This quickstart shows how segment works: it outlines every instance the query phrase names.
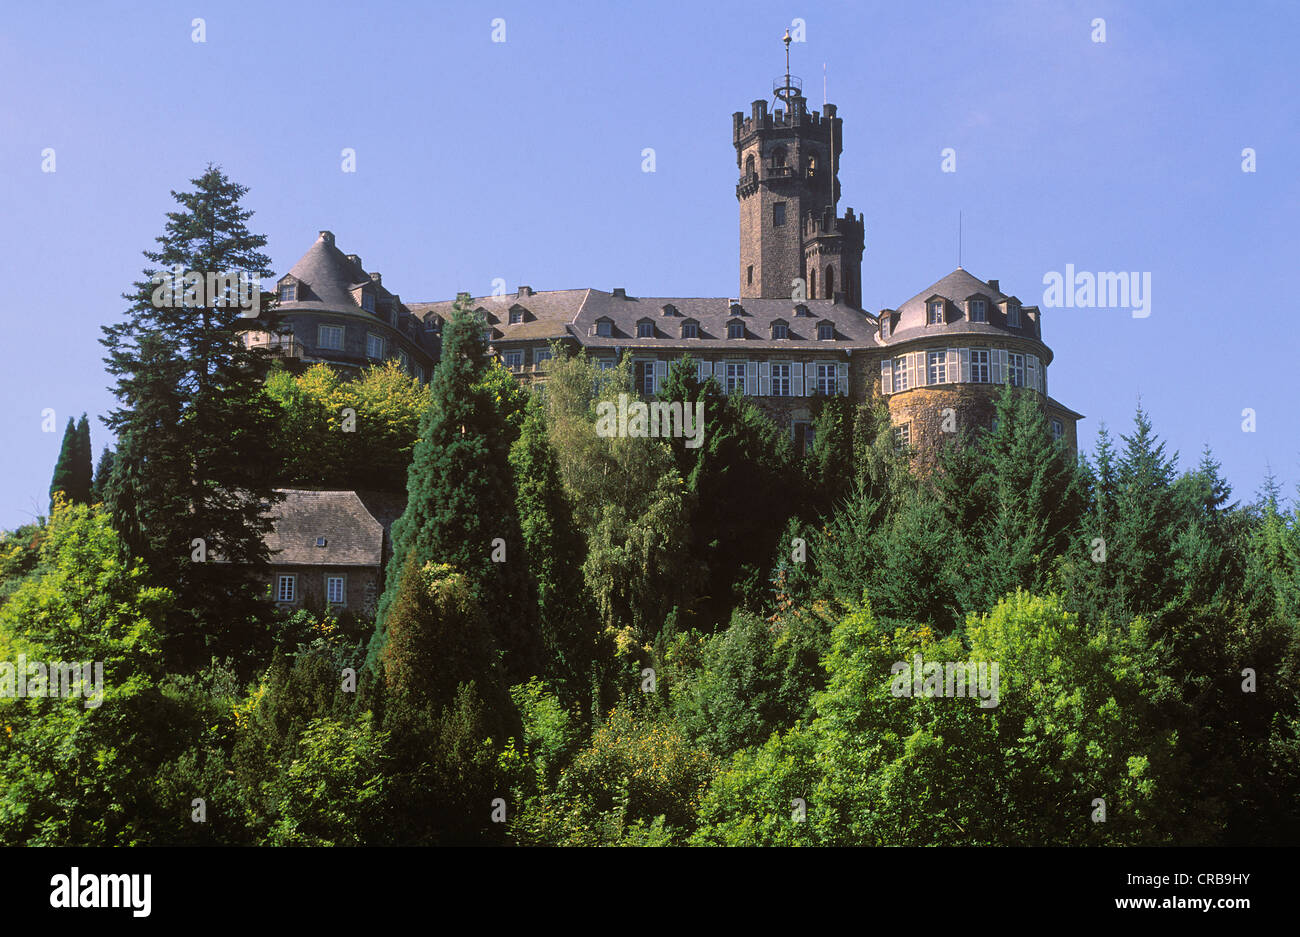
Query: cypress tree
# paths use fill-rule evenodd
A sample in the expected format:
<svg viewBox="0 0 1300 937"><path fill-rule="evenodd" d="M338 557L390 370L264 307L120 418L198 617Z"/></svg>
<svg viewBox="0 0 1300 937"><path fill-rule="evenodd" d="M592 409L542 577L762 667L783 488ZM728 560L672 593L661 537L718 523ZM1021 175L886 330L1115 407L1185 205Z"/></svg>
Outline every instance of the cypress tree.
<svg viewBox="0 0 1300 937"><path fill-rule="evenodd" d="M379 602L376 630L370 656L372 667L386 642L387 615L410 562L416 570L430 563L447 564L464 576L505 654L507 672L517 679L535 673L540 659L540 645L535 625L535 614L515 499L516 495L508 457L512 433L483 379L489 365L481 322L473 313L467 296L461 296L444 330L442 354L430 385L431 403L424 415L408 478L406 510L392 528L394 551L388 565L385 591Z"/></svg>
<svg viewBox="0 0 1300 937"><path fill-rule="evenodd" d="M87 415L83 412L76 428L76 447L73 465L72 498L79 503L90 503L93 496L93 452Z"/></svg>
<svg viewBox="0 0 1300 937"><path fill-rule="evenodd" d="M71 500L70 493L74 486L73 480L75 473L74 464L76 457L77 441L75 425L73 419L69 418L52 478L49 493L52 514L56 493L61 492Z"/></svg>
<svg viewBox="0 0 1300 937"><path fill-rule="evenodd" d="M572 698L582 691L596 652L595 615L582 573L586 550L585 538L575 524L572 504L562 485L558 460L549 440L544 407L536 398L530 398L519 437L510 448L510 463L514 472L523 545L537 588L537 607L542 636L546 646L550 673L568 690Z"/></svg>
<svg viewBox="0 0 1300 937"><path fill-rule="evenodd" d="M111 516L127 547L146 560L154 579L177 593L176 614L164 624L165 648L183 661L208 657L204 642L240 654L254 642L246 629L258 627L265 587L252 575L232 575L229 561L246 573L266 574L268 557L263 537L271 529L270 506L274 501L275 409L261 386L271 360L266 349L245 347L241 334L245 328L275 329L273 313L251 318L239 300L264 300L257 282L270 274L264 236L251 233L246 223L253 213L240 204L248 189L229 180L218 168L209 166L188 192L171 192L181 208L170 213L157 250L143 252L150 265L125 298L132 304L121 322L103 328L106 361L120 405L105 420L120 440L108 494ZM212 283L214 278L231 273L252 278L252 296L236 297L232 283ZM178 267L202 285L171 296L165 287ZM196 561L195 540L203 540L207 561Z"/></svg>

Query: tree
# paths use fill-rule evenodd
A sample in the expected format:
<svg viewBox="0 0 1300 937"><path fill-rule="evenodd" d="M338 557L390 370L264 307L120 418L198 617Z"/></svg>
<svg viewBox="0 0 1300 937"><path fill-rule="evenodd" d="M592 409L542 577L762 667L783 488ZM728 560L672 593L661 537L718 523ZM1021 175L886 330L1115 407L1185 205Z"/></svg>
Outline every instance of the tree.
<svg viewBox="0 0 1300 937"><path fill-rule="evenodd" d="M115 451L110 447L105 447L96 467L92 487L92 498L94 503L104 503L107 499L107 491L113 468L115 457Z"/></svg>
<svg viewBox="0 0 1300 937"><path fill-rule="evenodd" d="M581 571L586 554L586 541L574 523L573 508L563 486L557 457L549 440L544 406L534 398L528 402L519 435L509 454L515 480L523 546L537 589L538 616L550 672L571 700L590 688L591 668L597 652L595 614Z"/></svg>
<svg viewBox="0 0 1300 937"><path fill-rule="evenodd" d="M282 465L277 474L282 483L288 486L391 491L404 491L422 416L429 407L429 389L407 373L394 358L382 364L364 369L357 378L348 381L327 365L317 364L298 375L277 369L267 380L267 393L278 405L281 419Z"/></svg>
<svg viewBox="0 0 1300 937"><path fill-rule="evenodd" d="M123 560L117 536L99 508L67 504L59 498L41 548L43 573L26 580L0 610L0 660L10 672L0 678L8 686L0 701L0 843L36 845L127 845L152 841L167 821L159 816L151 782L159 764L176 751L181 741L169 719L169 707L158 691L161 663L156 627L172 599L168 590L149 585L147 572L138 562ZM12 684L25 657L28 664L27 691L21 695ZM64 671L55 679L55 664L75 665L72 677ZM47 692L62 687L59 695L35 690L38 673ZM63 693L74 681L80 685L77 694Z"/></svg>
<svg viewBox="0 0 1300 937"><path fill-rule="evenodd" d="M77 424L70 417L64 436L50 487L51 509L57 492L62 492L69 503L84 504L90 503L92 498L91 471L92 451L90 447L89 428L85 413Z"/></svg>
<svg viewBox="0 0 1300 937"><path fill-rule="evenodd" d="M442 357L430 384L430 404L424 415L408 478L406 509L391 531L395 549L388 565L385 591L379 603L376 635L370 659L377 660L386 640L388 615L410 561L417 570L430 563L447 564L465 576L492 627L513 683L536 673L540 662L540 643L516 505L516 495L509 461L510 431L494 397L482 383L488 363L481 325L464 296L460 298L444 330Z"/></svg>
<svg viewBox="0 0 1300 937"><path fill-rule="evenodd" d="M246 223L253 213L240 204L247 190L210 165L187 192L172 192L181 209L170 213L157 250L143 252L151 265L126 299L132 303L122 322L103 328L107 364L120 405L105 420L121 440L109 501L115 523L158 580L176 588L179 614L165 625L171 652L181 661L196 661L204 644L246 653L260 624L265 588L257 579L269 569L264 537L271 529L277 455L275 409L262 387L271 359L267 349L246 347L242 331L250 325L273 330L273 314L254 320L246 313L263 299L259 279L270 275L265 236L250 233ZM169 289L177 269L185 274L182 290ZM195 540L201 541L203 561L195 560ZM245 575L231 575L230 563Z"/></svg>

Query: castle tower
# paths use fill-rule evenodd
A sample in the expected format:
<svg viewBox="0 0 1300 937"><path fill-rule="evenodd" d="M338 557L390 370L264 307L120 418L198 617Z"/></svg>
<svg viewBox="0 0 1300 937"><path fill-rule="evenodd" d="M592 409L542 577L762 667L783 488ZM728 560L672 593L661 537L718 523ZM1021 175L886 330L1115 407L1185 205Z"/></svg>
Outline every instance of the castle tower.
<svg viewBox="0 0 1300 937"><path fill-rule="evenodd" d="M824 105L823 113L808 110L799 78L789 74L789 31L785 36L787 73L773 81L774 111L769 115L766 100L753 101L750 118L739 112L733 113L733 141L741 175L736 189L740 220L740 298L792 298L795 279L804 279L806 298L841 299L857 309L861 303L861 258L864 242L864 224L849 208L843 218L838 217L839 182L837 176L842 144L842 123L833 104Z"/></svg>

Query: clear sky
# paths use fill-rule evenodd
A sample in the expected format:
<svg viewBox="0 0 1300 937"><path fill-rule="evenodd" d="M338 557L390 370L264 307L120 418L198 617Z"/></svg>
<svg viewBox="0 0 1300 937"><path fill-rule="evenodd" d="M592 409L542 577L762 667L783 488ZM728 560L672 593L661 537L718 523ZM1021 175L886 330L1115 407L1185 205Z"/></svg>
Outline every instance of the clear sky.
<svg viewBox="0 0 1300 937"><path fill-rule="evenodd" d="M737 173L730 114L770 95L772 78L784 71L781 34L798 16L807 41L792 45L792 64L814 109L822 105L822 78L845 123L841 205L866 214L863 302L871 310L898 305L956 267L958 211L964 215L964 268L1030 304L1041 304L1048 271L1138 271L1152 274L1151 315L1135 319L1124 309L1044 309L1042 334L1057 356L1049 372L1051 395L1085 415L1079 441L1089 452L1100 423L1127 432L1138 398L1187 468L1208 442L1240 497L1251 497L1270 466L1289 493L1300 479L1300 427L1296 397L1300 331L1295 305L1300 149L1296 53L1300 3L1143 2L559 3L11 3L0 23L0 262L7 293L1 372L0 528L21 524L43 510L66 417L110 408L98 326L117 319L172 199L211 160L249 188L254 230L267 234L277 277L327 228L407 302L490 292L494 277L540 289L626 287L632 295L731 296L738 290ZM41 433L43 409L57 411L57 433ZM341 171L343 147L356 149L356 173ZM194 16L205 19L206 43L192 42ZM943 149L956 150L956 172L942 172ZM1242 172L1244 148L1254 148L1257 172ZM1257 431L1242 432L1243 409L1255 410ZM41 172L44 149L55 149L55 173ZM644 148L655 149L655 173L642 172ZM96 456L109 437L92 419ZM505 20L505 42L492 42L494 18ZM1095 18L1105 19L1105 43L1093 42Z"/></svg>

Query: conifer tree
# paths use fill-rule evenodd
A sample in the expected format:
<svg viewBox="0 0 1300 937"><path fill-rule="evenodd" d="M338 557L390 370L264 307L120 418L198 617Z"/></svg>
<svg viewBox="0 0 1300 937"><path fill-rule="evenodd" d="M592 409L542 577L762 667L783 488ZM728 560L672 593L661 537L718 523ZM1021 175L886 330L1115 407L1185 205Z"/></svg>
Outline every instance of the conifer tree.
<svg viewBox="0 0 1300 937"><path fill-rule="evenodd" d="M114 449L105 446L95 470L92 486L92 496L94 502L101 503L106 501L108 483L112 474L115 456Z"/></svg>
<svg viewBox="0 0 1300 937"><path fill-rule="evenodd" d="M575 524L572 504L562 485L558 460L549 439L544 406L535 398L529 399L519 437L511 447L510 462L514 473L523 546L537 589L538 616L551 674L574 696L584 689L596 650L595 615L581 570L586 554L586 541Z"/></svg>
<svg viewBox="0 0 1300 937"><path fill-rule="evenodd" d="M56 492L61 492L70 499L70 493L74 487L75 464L77 445L76 429L73 419L69 418L54 471L49 491L51 506L50 511L52 515Z"/></svg>
<svg viewBox="0 0 1300 937"><path fill-rule="evenodd" d="M442 355L430 385L431 402L423 418L408 477L406 510L393 527L394 552L388 565L386 587L378 608L376 635L371 650L372 666L386 640L386 619L409 561L419 570L429 563L446 564L465 576L506 656L508 673L523 680L538 667L540 646L511 469L508 459L511 432L483 380L489 364L480 320L474 315L466 296L461 296L444 330Z"/></svg>
<svg viewBox="0 0 1300 937"><path fill-rule="evenodd" d="M269 531L276 459L274 409L261 386L271 360L266 349L246 347L241 334L246 327L274 329L273 313L254 319L249 305L266 303L258 282L270 274L264 236L251 233L246 223L253 213L240 203L247 190L210 165L187 192L172 192L180 210L170 212L157 250L143 252L151 265L126 299L132 303L122 322L103 328L108 371L115 376L119 405L105 421L120 439L108 500L113 521L129 548L147 561L153 577L177 592L177 613L164 625L165 647L183 661L207 656L197 646L229 641L231 651L245 652L253 642L247 628L257 628L265 588L252 576L231 575L230 563L247 573L265 572L268 558L263 536ZM177 267L189 278L183 290L169 291ZM243 295L237 294L240 273L247 277Z"/></svg>

